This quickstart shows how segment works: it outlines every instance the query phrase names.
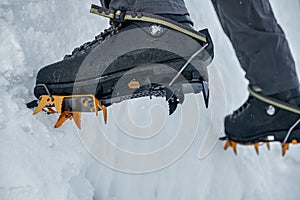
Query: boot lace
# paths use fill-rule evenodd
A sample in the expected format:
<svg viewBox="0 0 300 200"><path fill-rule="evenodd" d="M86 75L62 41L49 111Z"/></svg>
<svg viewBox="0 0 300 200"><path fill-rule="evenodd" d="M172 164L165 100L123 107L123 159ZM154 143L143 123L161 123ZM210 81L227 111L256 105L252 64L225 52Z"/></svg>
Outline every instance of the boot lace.
<svg viewBox="0 0 300 200"><path fill-rule="evenodd" d="M249 96L245 103L241 106L235 111L234 111L232 115L234 116L232 117L236 117L238 116L242 113L250 106L252 101L253 101L254 97L251 95L249 95Z"/></svg>
<svg viewBox="0 0 300 200"><path fill-rule="evenodd" d="M99 44L105 40L108 36L111 36L115 34L119 31L121 27L121 23L112 23L110 27L104 30L104 31L97 35L93 41L87 42L80 46L75 48L72 52L71 55L65 55L64 59L68 59L73 58L73 57L84 53L85 52L89 49Z"/></svg>

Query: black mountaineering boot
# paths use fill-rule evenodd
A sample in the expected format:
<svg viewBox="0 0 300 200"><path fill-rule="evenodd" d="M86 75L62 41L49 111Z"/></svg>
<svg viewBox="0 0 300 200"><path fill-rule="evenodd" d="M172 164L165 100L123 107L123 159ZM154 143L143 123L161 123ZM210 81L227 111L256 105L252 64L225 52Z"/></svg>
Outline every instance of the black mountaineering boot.
<svg viewBox="0 0 300 200"><path fill-rule="evenodd" d="M60 117L55 127L59 127L66 119L73 119L79 128L81 112L94 112L98 114L99 109L103 111L104 120L106 123L107 113L106 108L114 103L118 103L130 99L148 96L165 97L169 105L169 114L173 113L179 103L183 103L185 94L202 92L207 106L208 104L208 75L207 66L211 63L213 56L213 46L207 29L198 32L194 30L188 16L178 16L170 15L160 16L147 13L138 13L131 11L121 10L113 11L92 4L91 12L95 14L109 18L112 26L99 35L91 42L86 43L73 51L72 55L65 56L63 60L44 67L38 72L34 93L37 99L36 103L29 103L28 107L36 107L34 114L38 113L43 110L49 113L59 113Z"/></svg>
<svg viewBox="0 0 300 200"><path fill-rule="evenodd" d="M284 155L289 143L295 144L300 142L300 87L272 95L268 96L262 94L249 87L250 94L248 100L237 110L225 118L225 131L227 142L226 140L225 150L230 146L233 147L235 154L236 152L236 144L253 144L258 154L258 143L265 142L269 146L269 142L277 141L283 143L283 155Z"/></svg>

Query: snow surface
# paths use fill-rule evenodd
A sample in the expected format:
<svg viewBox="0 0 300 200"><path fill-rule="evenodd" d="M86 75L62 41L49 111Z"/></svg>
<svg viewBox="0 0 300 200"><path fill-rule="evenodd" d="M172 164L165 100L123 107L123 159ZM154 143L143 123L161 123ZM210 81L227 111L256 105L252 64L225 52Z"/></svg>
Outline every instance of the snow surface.
<svg viewBox="0 0 300 200"><path fill-rule="evenodd" d="M93 15L89 14L89 7L91 3L99 3L95 0L86 1L76 0L1 0L0 7L0 114L0 200L38 200L42 199L51 200L88 200L163 199L228 199L232 200L247 199L299 199L300 167L300 147L292 146L286 157L282 158L279 144L272 144L270 153L265 147L261 147L261 155L257 156L252 147L237 148L239 156L234 156L232 152L224 152L222 141L216 144L210 154L200 160L198 155L204 136L200 130L194 142L186 153L176 162L170 166L152 173L142 174L130 174L117 171L105 166L93 158L81 144L77 130L72 122L67 122L59 129L52 128L58 116L48 116L41 114L33 116L31 111L26 108L25 103L33 99L32 90L34 86L36 73L42 66L59 60L65 55L84 42L90 40L108 24L106 20ZM225 85L226 97L226 113L230 112L239 106L247 97L246 88L247 84L228 40L222 32L211 4L209 0L188 0L187 4L198 29L208 27L212 34L216 48L216 53L213 67L219 70ZM285 1L273 0L271 2L279 22L286 32L292 50L299 67L300 40L298 34L300 28L299 17L300 1L296 0ZM116 128L108 130L113 134L112 139L129 148L133 146L141 147L139 141L122 143L123 136L116 136L121 132ZM209 117L203 120L202 125L207 126Z"/></svg>

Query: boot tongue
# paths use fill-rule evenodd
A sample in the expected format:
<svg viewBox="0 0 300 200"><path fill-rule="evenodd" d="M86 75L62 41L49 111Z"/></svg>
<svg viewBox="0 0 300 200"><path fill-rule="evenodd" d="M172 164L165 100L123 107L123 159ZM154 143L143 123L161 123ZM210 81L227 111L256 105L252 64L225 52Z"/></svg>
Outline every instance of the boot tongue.
<svg viewBox="0 0 300 200"><path fill-rule="evenodd" d="M295 88L278 93L271 95L270 96L270 97L281 100L282 101L290 103L294 105L295 105L299 106L300 104L300 87L296 87L298 88Z"/></svg>

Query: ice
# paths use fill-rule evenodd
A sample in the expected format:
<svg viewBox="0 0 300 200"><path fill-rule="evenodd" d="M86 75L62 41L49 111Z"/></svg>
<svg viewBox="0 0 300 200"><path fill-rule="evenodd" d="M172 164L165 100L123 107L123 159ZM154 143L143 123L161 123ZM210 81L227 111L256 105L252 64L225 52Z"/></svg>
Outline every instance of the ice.
<svg viewBox="0 0 300 200"><path fill-rule="evenodd" d="M195 141L184 155L177 161L168 167L151 173L141 174L130 174L111 169L98 161L88 153L80 141L78 132L72 122L68 121L59 129L53 129L57 116L47 116L42 113L35 116L26 108L25 103L33 99L32 91L35 83L35 75L42 66L62 59L65 54L71 53L74 47L90 40L107 26L107 20L88 13L90 3L99 3L95 0L86 1L76 0L50 0L46 1L28 0L1 0L0 5L0 118L0 200L51 200L55 199L60 200L113 200L142 199L146 200L161 199L228 199L232 200L249 199L300 199L298 194L300 178L300 147L292 146L286 157L282 158L279 144L272 144L270 153L265 146L261 148L260 156L256 155L253 147L238 147L238 156L223 151L223 143L219 141L205 158L199 159L199 150L205 135L205 124L209 123L209 113L204 114ZM208 27L214 40L216 52L213 67L219 71L225 86L226 100L226 113L230 112L239 106L247 97L246 89L247 85L230 43L222 31L210 1L190 0L186 2L197 29ZM287 36L299 70L300 41L298 37L300 28L299 19L300 1L289 1L271 0L276 15ZM120 132L115 124L107 124L106 130L115 143L133 150L140 148L146 150L166 144L170 138L170 134L157 141L143 141L123 140L124 136L117 136ZM148 121L140 121L139 124L143 125ZM132 118L137 117L133 112Z"/></svg>

